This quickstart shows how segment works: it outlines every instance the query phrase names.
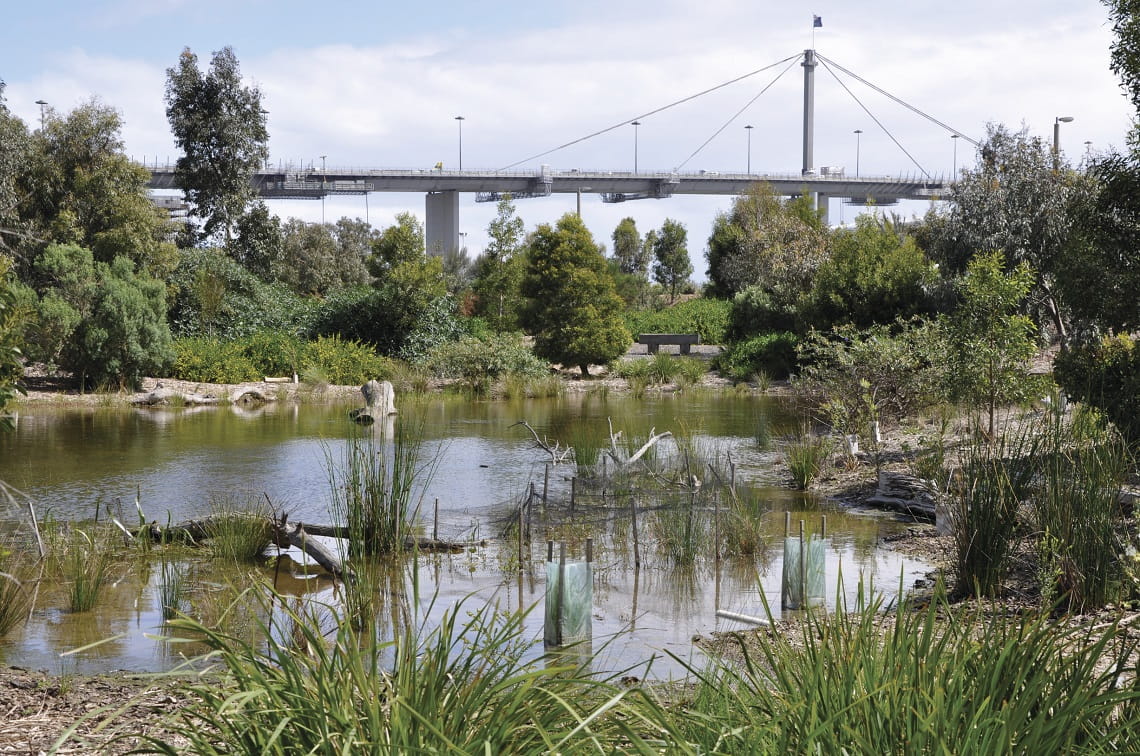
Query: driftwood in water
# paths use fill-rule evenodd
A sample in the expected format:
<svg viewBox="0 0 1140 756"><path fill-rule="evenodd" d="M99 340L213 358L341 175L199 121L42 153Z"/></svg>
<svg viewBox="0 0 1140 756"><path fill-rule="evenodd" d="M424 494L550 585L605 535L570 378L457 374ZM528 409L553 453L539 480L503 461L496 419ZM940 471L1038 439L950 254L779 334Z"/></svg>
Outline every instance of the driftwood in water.
<svg viewBox="0 0 1140 756"><path fill-rule="evenodd" d="M511 428L517 425L522 425L529 430L534 438L537 447L542 449L550 456L552 465L556 465L565 461L574 451L572 446L561 447L560 442L556 441L552 447L548 441L539 437L535 429L524 419L512 424Z"/></svg>
<svg viewBox="0 0 1140 756"><path fill-rule="evenodd" d="M181 392L166 388L160 385L150 392L135 395L130 400L131 404L137 406L161 406L176 403L187 405L211 405L220 403L220 398L212 394L201 394L190 392Z"/></svg>
<svg viewBox="0 0 1140 756"><path fill-rule="evenodd" d="M358 408L350 411L350 418L359 424L370 424L378 420L397 413L395 405L395 393L392 384L388 381L381 381L371 380L362 386L360 390L367 405L363 408Z"/></svg>
<svg viewBox="0 0 1140 756"><path fill-rule="evenodd" d="M346 527L290 521L284 516L277 520L264 519L271 540L279 546L288 545L297 547L309 556L319 565L335 577L353 579L352 570L344 565L336 554L312 536L348 539L349 533ZM145 526L140 532L157 542L182 541L196 544L210 539L217 531L222 520L233 517L258 517L254 515L221 514L194 520L189 520L164 527L155 521ZM422 537L408 536L405 540L405 548L426 551L460 552L466 547L462 543Z"/></svg>
<svg viewBox="0 0 1140 756"><path fill-rule="evenodd" d="M637 452L631 455L626 454L617 446L623 431L614 432L612 426L612 419L606 418L609 425L610 447L608 454L619 467L628 467L637 461L647 452L662 439L672 435L670 431L666 431L660 434L655 434L655 428L651 428L648 439Z"/></svg>

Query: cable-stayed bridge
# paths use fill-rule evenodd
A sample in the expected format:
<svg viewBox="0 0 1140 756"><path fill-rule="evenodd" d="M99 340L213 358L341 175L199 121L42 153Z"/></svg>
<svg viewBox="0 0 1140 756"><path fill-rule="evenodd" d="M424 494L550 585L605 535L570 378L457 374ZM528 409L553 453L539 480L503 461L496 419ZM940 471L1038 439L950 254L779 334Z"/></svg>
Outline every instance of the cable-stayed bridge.
<svg viewBox="0 0 1140 756"><path fill-rule="evenodd" d="M853 77L860 78L810 49L746 75L526 159L501 170L386 169L314 168L298 170L267 167L252 174L250 183L259 195L268 199L318 199L334 195L366 195L373 192L425 193L427 251L437 254L459 248L459 193L474 193L477 201L495 201L508 194L515 200L559 194L598 194L604 202L614 203L642 199L665 199L677 195L739 195L758 182L768 183L779 196L811 195L826 218L827 198L842 197L852 204L894 205L899 200L927 200L945 197L951 183L926 172L857 97L859 104L913 162L918 171L906 176L848 176L842 169L814 166L814 73L821 60L834 77L833 67ZM768 90L798 59L804 69L803 166L800 174L686 172L680 168L667 172L629 172L556 170L543 163L537 170L515 168L576 144L659 112L755 74L792 61L760 94ZM152 189L177 189L174 165L150 165ZM867 82L859 80L949 132L976 145L976 141ZM743 112L743 108L715 133L714 137Z"/></svg>

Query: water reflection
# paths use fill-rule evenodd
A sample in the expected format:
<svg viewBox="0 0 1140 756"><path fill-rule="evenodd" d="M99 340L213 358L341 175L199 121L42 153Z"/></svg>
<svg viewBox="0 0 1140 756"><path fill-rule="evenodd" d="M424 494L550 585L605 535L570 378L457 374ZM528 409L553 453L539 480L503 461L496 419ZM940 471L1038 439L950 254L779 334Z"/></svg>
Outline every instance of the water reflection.
<svg viewBox="0 0 1140 756"><path fill-rule="evenodd" d="M741 627L715 615L718 609L763 616L765 600L778 613L784 510L813 523L827 510L831 543L826 566L829 596L853 595L861 576L890 592L924 574L927 566L878 549L879 538L902 527L885 519L847 515L808 495L778 487L774 448L758 447L757 438L787 422L787 409L768 399L690 395L637 400L597 395L537 401L475 402L446 399L401 402L401 416L423 418L426 450L439 454L435 479L420 493L425 531L430 533L434 499L439 499L439 533L442 538L491 544L452 554L432 554L369 578L369 590L350 593L306 571L301 554L289 554L269 567L237 569L183 555L186 612L203 622L255 643L264 627L292 638L288 615L299 607L348 606L360 626L374 628L376 641L392 640L400 628L439 621L445 608L468 596L517 612L542 604L545 587L541 566L548 528L559 528L566 515L555 502L569 499L576 466L551 468L518 421L525 418L542 437L569 439L591 449L608 445L609 422L628 439L681 427L717 461L733 457L740 496L748 498L756 543L746 557L733 550L716 561L704 546L690 566L681 568L651 544L649 521L640 522L640 568L635 563L629 500L611 480L596 491L584 490L570 538L595 537L594 645L599 669L622 670L669 651L688 658L693 635ZM342 459L348 438L363 431L346 420L347 406L270 405L252 410L216 407L175 410L63 411L24 406L17 431L0 436L0 478L25 491L56 520L90 518L96 502L140 500L148 519L187 519L208 512L210 498L232 498L238 491L269 499L298 519L329 521L329 460ZM0 661L61 671L164 669L204 649L195 637L174 645L153 639L165 633L163 607L169 604L171 572L142 562L125 568L92 613L68 614L61 585L43 582L30 623L0 639ZM535 505L531 540L520 557L514 537L499 538L531 483L552 502L546 511ZM289 598L284 606L266 608L236 587L271 586ZM530 611L524 623L530 638L542 639L542 611ZM658 658L654 675L677 674L677 664ZM722 533L739 525L721 500ZM63 659L59 654L107 638L115 640ZM9 529L24 517L23 511L0 512ZM392 429L379 422L366 432L391 439ZM705 518L704 544L711 543L713 529ZM711 503L700 502L701 517L711 517ZM662 443L659 461L676 448ZM697 522L686 513L678 523Z"/></svg>

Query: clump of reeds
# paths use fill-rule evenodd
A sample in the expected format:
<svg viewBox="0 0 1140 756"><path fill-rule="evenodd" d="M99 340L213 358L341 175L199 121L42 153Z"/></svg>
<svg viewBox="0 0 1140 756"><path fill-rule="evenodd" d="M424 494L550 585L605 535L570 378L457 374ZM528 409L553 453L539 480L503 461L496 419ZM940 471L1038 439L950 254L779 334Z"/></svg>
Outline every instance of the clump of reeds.
<svg viewBox="0 0 1140 756"><path fill-rule="evenodd" d="M68 585L69 609L74 612L89 612L95 605L107 581L115 557L112 546L108 539L100 539L80 529L75 529L65 541L64 553L58 557L64 578Z"/></svg>
<svg viewBox="0 0 1140 756"><path fill-rule="evenodd" d="M831 441L827 437L815 435L804 427L785 446L784 453L795 485L801 489L807 489L819 476L832 449Z"/></svg>
<svg viewBox="0 0 1140 756"><path fill-rule="evenodd" d="M705 362L695 358L682 357L677 359L676 363L678 367L675 379L679 386L686 387L691 387L698 384L708 371Z"/></svg>
<svg viewBox="0 0 1140 756"><path fill-rule="evenodd" d="M235 563L256 563L262 559L273 537L272 514L267 503L258 498L251 496L243 501L233 498L211 500L211 513L207 521L206 529L211 550L216 558Z"/></svg>
<svg viewBox="0 0 1140 756"><path fill-rule="evenodd" d="M461 604L444 612L440 624L430 631L412 627L390 643L372 643L358 635L350 623L342 622L330 629L315 621L312 614L287 607L275 609L291 625L288 634L266 630L264 644L252 644L184 618L170 623L181 634L200 638L211 650L212 661L226 668L228 685L212 679L189 686L193 695L167 734L145 735L146 744L159 752L228 753L306 752L339 753L529 753L611 751L621 742L643 751L647 746L625 719L612 713L627 694L576 667L555 665L529 654L530 643L522 638L524 614L498 612L492 605L473 609ZM266 602L273 600L256 594L242 599Z"/></svg>
<svg viewBox="0 0 1140 756"><path fill-rule="evenodd" d="M744 646L744 663L718 662L709 670L691 670L701 679L693 700L684 711L666 711L663 718L670 737L696 753L1070 753L1132 751L1140 744L1140 732L1131 719L1140 700L1140 689L1126 672L1137 642L1121 637L1112 623L1092 629L1061 629L1044 617L1005 616L989 617L955 609L939 591L925 610L911 611L900 604L890 617L876 600L866 602L854 613L811 613L799 632L750 634L756 645Z"/></svg>
<svg viewBox="0 0 1140 756"><path fill-rule="evenodd" d="M18 566L27 561L29 555L21 553L0 543L0 638L26 620L31 598L30 593L18 575Z"/></svg>
<svg viewBox="0 0 1140 756"><path fill-rule="evenodd" d="M1129 466L1128 450L1118 433L1094 411L1082 409L1075 412L1071 425L1060 412L1046 418L1033 464L1040 470L1040 490L1034 498L1038 530L1041 534L1038 551L1043 581L1043 593L1047 603L1061 603L1064 610L1077 611L1101 607L1111 600L1122 584L1121 576L1126 544L1121 538L1119 492Z"/></svg>
<svg viewBox="0 0 1140 756"><path fill-rule="evenodd" d="M372 556L402 551L412 532L413 520L418 510L418 502L413 502L413 498L424 477L430 477L433 465L420 466L419 440L422 435L422 427L402 418L394 422L394 438L351 436L347 442L342 466L338 467L330 461L330 481L333 494L331 508L333 517L348 528L348 556Z"/></svg>
<svg viewBox="0 0 1140 756"><path fill-rule="evenodd" d="M746 491L733 498L727 512L726 525L721 525L727 554L750 557L761 555L767 550L767 542L764 529L764 518L771 510L770 504L762 498L750 491Z"/></svg>
<svg viewBox="0 0 1140 756"><path fill-rule="evenodd" d="M163 620L167 621L186 612L189 607L188 589L189 585L189 571L185 565L164 555L160 558L159 571L158 600L160 604Z"/></svg>

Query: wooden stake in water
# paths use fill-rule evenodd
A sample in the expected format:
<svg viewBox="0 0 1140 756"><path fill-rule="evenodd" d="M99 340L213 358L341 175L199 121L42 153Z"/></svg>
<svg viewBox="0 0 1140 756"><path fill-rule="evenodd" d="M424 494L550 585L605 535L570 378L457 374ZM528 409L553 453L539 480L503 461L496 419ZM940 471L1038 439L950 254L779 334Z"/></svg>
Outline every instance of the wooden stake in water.
<svg viewBox="0 0 1140 756"><path fill-rule="evenodd" d="M807 604L806 597L806 558L804 532L804 520L799 520L799 537L800 547L799 551L800 567L800 609L804 608Z"/></svg>
<svg viewBox="0 0 1140 756"><path fill-rule="evenodd" d="M433 534L433 541L438 541L439 510L439 500L437 496L434 501L434 511Z"/></svg>
<svg viewBox="0 0 1140 756"><path fill-rule="evenodd" d="M547 540L547 562L552 562L553 560L554 540Z"/></svg>
<svg viewBox="0 0 1140 756"><path fill-rule="evenodd" d="M524 505L520 505L518 512L518 535L517 539L518 543L518 565L520 573L523 569L524 561Z"/></svg>
<svg viewBox="0 0 1140 756"><path fill-rule="evenodd" d="M714 493L714 561L720 562L720 547L721 543L720 530L720 518L719 495Z"/></svg>
<svg viewBox="0 0 1140 756"><path fill-rule="evenodd" d="M542 501L543 513L547 505L550 473L550 463L546 463L544 471L544 479L542 497Z"/></svg>
<svg viewBox="0 0 1140 756"><path fill-rule="evenodd" d="M635 568L640 566L639 537L638 533L637 518L636 498L631 495L630 500L631 523L634 554L634 562Z"/></svg>
<svg viewBox="0 0 1140 756"><path fill-rule="evenodd" d="M571 488L570 509L571 513L573 512L576 504L577 486L577 477L575 476L571 478Z"/></svg>
<svg viewBox="0 0 1140 756"><path fill-rule="evenodd" d="M589 536L586 540L586 561L589 565L593 560L593 538Z"/></svg>
<svg viewBox="0 0 1140 756"><path fill-rule="evenodd" d="M784 537L788 538L790 535L791 515L791 511L785 511L785 522Z"/></svg>
<svg viewBox="0 0 1140 756"><path fill-rule="evenodd" d="M565 542L560 542L559 569L556 612L557 626L557 645L561 646L563 640L562 635L566 569L566 546Z"/></svg>

